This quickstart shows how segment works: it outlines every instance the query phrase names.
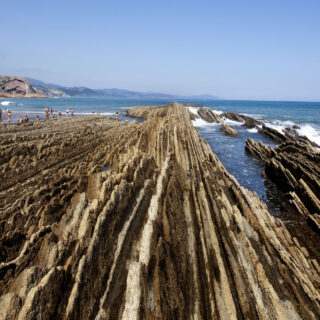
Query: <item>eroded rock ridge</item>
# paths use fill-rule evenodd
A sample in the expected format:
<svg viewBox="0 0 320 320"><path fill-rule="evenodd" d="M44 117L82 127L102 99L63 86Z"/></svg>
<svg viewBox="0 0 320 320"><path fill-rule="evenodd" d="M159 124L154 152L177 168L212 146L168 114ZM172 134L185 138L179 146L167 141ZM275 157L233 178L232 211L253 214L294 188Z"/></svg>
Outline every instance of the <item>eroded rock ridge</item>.
<svg viewBox="0 0 320 320"><path fill-rule="evenodd" d="M255 194L241 187L227 171L193 127L188 110L180 105L174 104L166 107L130 110L130 114L145 119L143 123L126 124L100 117L65 119L57 122L49 121L38 127L13 127L1 132L0 203L0 319L263 319L317 319L320 313L319 281L320 277L320 266L291 235L281 221L271 216L266 207Z"/></svg>

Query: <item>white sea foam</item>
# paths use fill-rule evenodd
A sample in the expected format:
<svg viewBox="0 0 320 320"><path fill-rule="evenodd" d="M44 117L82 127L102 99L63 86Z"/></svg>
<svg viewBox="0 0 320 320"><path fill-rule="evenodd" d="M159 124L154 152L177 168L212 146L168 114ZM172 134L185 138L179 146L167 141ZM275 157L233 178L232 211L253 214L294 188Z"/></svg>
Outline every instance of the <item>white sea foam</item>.
<svg viewBox="0 0 320 320"><path fill-rule="evenodd" d="M211 109L212 112L218 115L220 115L224 112L220 110L219 110Z"/></svg>
<svg viewBox="0 0 320 320"><path fill-rule="evenodd" d="M194 107L188 107L189 111L193 114L196 115L198 115L198 109L200 108Z"/></svg>
<svg viewBox="0 0 320 320"><path fill-rule="evenodd" d="M320 128L317 128L308 123L304 124L300 124L298 125L292 121L288 120L284 121L278 120L276 120L272 122L265 122L266 126L276 130L281 133L283 134L284 133L286 128L292 128L295 126L297 126L296 132L301 136L305 136L306 137L311 141L319 145L320 147Z"/></svg>
<svg viewBox="0 0 320 320"><path fill-rule="evenodd" d="M101 112L97 114L110 116L112 115L115 115L115 112Z"/></svg>
<svg viewBox="0 0 320 320"><path fill-rule="evenodd" d="M14 114L43 114L46 112L42 111L37 111L21 110L14 110Z"/></svg>
<svg viewBox="0 0 320 320"><path fill-rule="evenodd" d="M265 116L262 114L253 114L245 113L241 113L241 115L242 115L258 119L261 119Z"/></svg>
<svg viewBox="0 0 320 320"><path fill-rule="evenodd" d="M0 103L2 106L6 106L15 105L15 103L11 101L3 101Z"/></svg>
<svg viewBox="0 0 320 320"><path fill-rule="evenodd" d="M293 121L287 120L284 121L280 120L276 120L272 122L274 123L273 124L280 126L282 126L286 128L291 127L295 125L296 125Z"/></svg>
<svg viewBox="0 0 320 320"><path fill-rule="evenodd" d="M251 128L246 130L249 132L252 133L257 133L258 131L258 129L256 128Z"/></svg>
<svg viewBox="0 0 320 320"><path fill-rule="evenodd" d="M110 116L116 114L113 112L74 112L75 115L99 115Z"/></svg>
<svg viewBox="0 0 320 320"><path fill-rule="evenodd" d="M266 121L265 126L278 131L279 132L283 134L284 132L285 126L277 124L267 122Z"/></svg>
<svg viewBox="0 0 320 320"><path fill-rule="evenodd" d="M192 123L194 127L204 127L215 126L219 124L217 123L211 123L204 120L200 118L198 118L194 120L193 119Z"/></svg>
<svg viewBox="0 0 320 320"><path fill-rule="evenodd" d="M320 130L315 129L314 127L309 124L305 124L300 126L300 129L297 129L298 134L302 136L306 136L309 140L315 143L320 146Z"/></svg>
<svg viewBox="0 0 320 320"><path fill-rule="evenodd" d="M235 126L240 126L244 124L243 122L236 121L229 119L225 118L224 120L223 118L224 123L228 125Z"/></svg>

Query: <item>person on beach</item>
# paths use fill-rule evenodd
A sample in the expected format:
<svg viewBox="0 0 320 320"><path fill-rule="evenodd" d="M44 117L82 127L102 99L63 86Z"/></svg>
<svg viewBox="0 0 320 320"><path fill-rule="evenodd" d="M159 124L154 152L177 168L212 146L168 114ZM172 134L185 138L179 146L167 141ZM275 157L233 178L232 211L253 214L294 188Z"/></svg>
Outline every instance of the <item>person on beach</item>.
<svg viewBox="0 0 320 320"><path fill-rule="evenodd" d="M41 126L41 122L39 114L38 116L37 114L36 119L33 124L36 128L40 128Z"/></svg>
<svg viewBox="0 0 320 320"><path fill-rule="evenodd" d="M8 123L11 123L12 119L12 111L11 110L7 110L7 113Z"/></svg>
<svg viewBox="0 0 320 320"><path fill-rule="evenodd" d="M49 118L49 108L47 107L45 107L45 117L47 121Z"/></svg>
<svg viewBox="0 0 320 320"><path fill-rule="evenodd" d="M0 107L0 123L2 120L2 109Z"/></svg>

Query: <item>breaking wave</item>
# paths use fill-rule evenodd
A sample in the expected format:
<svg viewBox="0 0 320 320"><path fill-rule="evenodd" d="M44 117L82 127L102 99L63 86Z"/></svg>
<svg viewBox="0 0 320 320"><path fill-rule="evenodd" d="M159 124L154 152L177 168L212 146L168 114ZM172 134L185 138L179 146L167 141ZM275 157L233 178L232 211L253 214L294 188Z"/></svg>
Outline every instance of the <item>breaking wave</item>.
<svg viewBox="0 0 320 320"><path fill-rule="evenodd" d="M281 133L284 133L286 128L295 128L296 132L301 136L305 136L306 137L311 141L315 143L320 146L320 128L318 128L312 125L307 123L303 124L297 124L292 121L286 120L287 121L276 120L268 123L266 120L265 124L266 126L276 130Z"/></svg>
<svg viewBox="0 0 320 320"><path fill-rule="evenodd" d="M194 107L188 107L189 111L193 114L196 115L198 115L198 109L200 108Z"/></svg>
<svg viewBox="0 0 320 320"><path fill-rule="evenodd" d="M200 118L196 118L198 119L192 120L192 123L195 128L196 127L202 127L215 126L219 124L217 123L211 123L204 120Z"/></svg>
<svg viewBox="0 0 320 320"><path fill-rule="evenodd" d="M15 105L15 103L11 101L4 101L0 102L0 103L2 106L6 106Z"/></svg>
<svg viewBox="0 0 320 320"><path fill-rule="evenodd" d="M306 136L309 140L315 143L320 146L320 130L315 129L315 128L308 124L305 124L300 126L300 129L297 129L298 134L302 136Z"/></svg>

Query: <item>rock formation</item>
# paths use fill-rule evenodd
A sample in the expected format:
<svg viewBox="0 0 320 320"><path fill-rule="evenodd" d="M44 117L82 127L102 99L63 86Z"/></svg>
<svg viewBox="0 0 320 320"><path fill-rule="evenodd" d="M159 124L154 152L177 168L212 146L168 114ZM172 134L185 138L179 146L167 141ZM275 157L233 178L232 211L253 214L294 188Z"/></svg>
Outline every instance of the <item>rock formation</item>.
<svg viewBox="0 0 320 320"><path fill-rule="evenodd" d="M245 148L248 153L249 153L256 158L260 160L262 160L266 162L270 159L275 155L275 153L273 149L267 146L262 143L249 138L246 142Z"/></svg>
<svg viewBox="0 0 320 320"><path fill-rule="evenodd" d="M222 124L220 128L220 129L225 135L232 136L234 137L238 135L238 134L237 130L230 126L226 124Z"/></svg>
<svg viewBox="0 0 320 320"><path fill-rule="evenodd" d="M260 121L248 116L232 112L226 112L219 114L206 107L201 107L197 108L197 114L199 117L207 122L212 123L214 122L219 123L224 123L224 120L227 119L234 121L240 122L245 126L248 128L252 128L257 127L263 125ZM195 115L194 114L190 112L192 119L193 119Z"/></svg>
<svg viewBox="0 0 320 320"><path fill-rule="evenodd" d="M219 115L215 113L211 110L208 108L202 107L198 109L198 115L204 120L210 123L216 122L217 123L221 122L222 120Z"/></svg>
<svg viewBox="0 0 320 320"><path fill-rule="evenodd" d="M38 126L10 126L1 132L0 193L1 204L0 209L0 319L298 319L317 319L320 313L320 266L289 232L281 221L271 216L266 207L255 194L241 187L227 171L193 127L187 109L180 105L175 104L167 107L129 110L130 115L145 118L143 123L125 124L99 117L65 119L60 121L49 121Z"/></svg>
<svg viewBox="0 0 320 320"><path fill-rule="evenodd" d="M243 123L243 125L249 128L253 128L259 125L261 125L261 123L260 121L248 116L232 112L226 112L221 115L221 116L234 121L241 122Z"/></svg>
<svg viewBox="0 0 320 320"><path fill-rule="evenodd" d="M269 128L263 130L264 133L278 141L283 141L279 146L273 149L259 142L254 141L250 139L246 141L246 150L255 157L265 162L265 174L271 180L284 192L289 200L287 202L295 212L305 218L313 229L320 234L320 148L314 147L313 143L304 138L295 139L292 134L281 135L281 133L273 134L278 131Z"/></svg>
<svg viewBox="0 0 320 320"><path fill-rule="evenodd" d="M34 88L29 82L24 79L20 77L4 76L0 76L0 97L12 98L17 97L45 97L46 95L42 92Z"/></svg>

